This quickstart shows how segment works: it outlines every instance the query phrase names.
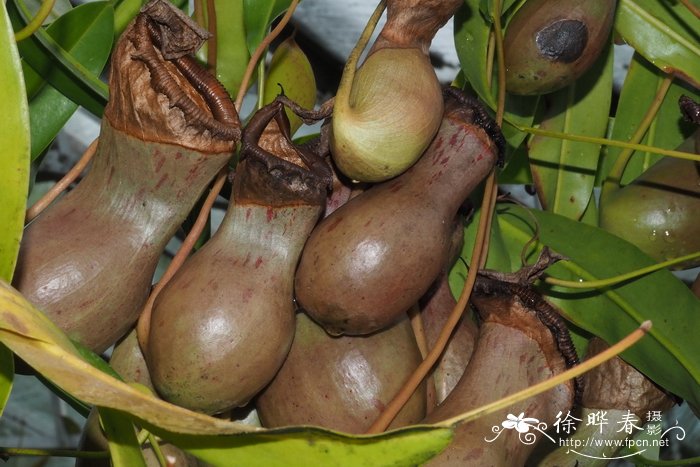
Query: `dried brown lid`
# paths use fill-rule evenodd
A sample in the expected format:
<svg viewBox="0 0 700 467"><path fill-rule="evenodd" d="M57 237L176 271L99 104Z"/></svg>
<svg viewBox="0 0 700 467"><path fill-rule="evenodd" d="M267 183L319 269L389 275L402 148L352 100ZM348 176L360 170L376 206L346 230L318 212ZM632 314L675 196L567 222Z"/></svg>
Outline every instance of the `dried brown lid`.
<svg viewBox="0 0 700 467"><path fill-rule="evenodd" d="M154 0L147 4L122 35L113 53L110 71L110 98L104 115L114 127L147 141L176 144L203 152L231 152L240 138L240 122L236 111L226 90L213 75L199 65L192 55L209 35L167 0Z"/></svg>
<svg viewBox="0 0 700 467"><path fill-rule="evenodd" d="M284 110L284 104L278 99L255 113L246 127L243 135L241 151L241 161L237 167L234 179L234 197L240 201L245 200L272 206L295 204L304 204L323 205L332 182L331 169L322 156L313 152L309 147L296 145L291 140L289 122Z"/></svg>

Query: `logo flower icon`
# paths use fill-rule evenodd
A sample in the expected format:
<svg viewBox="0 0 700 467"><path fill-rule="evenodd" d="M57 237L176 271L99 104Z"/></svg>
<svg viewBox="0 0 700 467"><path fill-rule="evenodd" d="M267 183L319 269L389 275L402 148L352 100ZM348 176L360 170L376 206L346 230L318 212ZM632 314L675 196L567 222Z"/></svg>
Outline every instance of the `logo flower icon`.
<svg viewBox="0 0 700 467"><path fill-rule="evenodd" d="M503 428L508 429L514 429L520 433L528 433L531 427L536 427L539 423L539 419L526 417L524 416L524 412L516 416L512 414L508 414L506 419L502 423Z"/></svg>
<svg viewBox="0 0 700 467"><path fill-rule="evenodd" d="M523 444L534 444L537 438L537 434L530 431L531 429L542 434L554 442L556 441L543 431L547 429L547 424L531 417L526 417L524 412L518 415L508 414L505 420L500 425L494 425L491 430L495 435L492 439L484 438L486 442L494 442L505 430L514 430L518 432L518 437Z"/></svg>

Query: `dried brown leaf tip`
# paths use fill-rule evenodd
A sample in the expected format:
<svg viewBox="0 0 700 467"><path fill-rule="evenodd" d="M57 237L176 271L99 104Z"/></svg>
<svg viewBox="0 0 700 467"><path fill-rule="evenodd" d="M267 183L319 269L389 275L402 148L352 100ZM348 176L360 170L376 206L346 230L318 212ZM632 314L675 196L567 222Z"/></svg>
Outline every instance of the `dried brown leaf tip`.
<svg viewBox="0 0 700 467"><path fill-rule="evenodd" d="M110 89L119 91L112 94L105 112L106 118L116 127L145 140L177 144L199 150L210 152L219 152L233 149L241 134L241 127L238 115L226 90L209 71L203 68L192 55L208 37L208 33L166 0L153 0L146 5L120 38L113 54L110 78Z"/></svg>
<svg viewBox="0 0 700 467"><path fill-rule="evenodd" d="M325 204L326 196L332 184L332 175L330 167L322 155L313 150L319 146L312 145L295 145L291 139L289 121L284 111L285 106L279 98L255 113L246 127L242 138L241 161L234 180L237 199L250 199L262 201L275 205L303 203L314 204Z"/></svg>

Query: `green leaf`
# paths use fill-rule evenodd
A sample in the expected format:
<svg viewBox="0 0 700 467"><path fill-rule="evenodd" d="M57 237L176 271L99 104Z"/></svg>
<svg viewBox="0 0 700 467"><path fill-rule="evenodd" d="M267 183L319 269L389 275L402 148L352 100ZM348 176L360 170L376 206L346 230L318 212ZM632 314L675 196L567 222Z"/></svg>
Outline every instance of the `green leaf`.
<svg viewBox="0 0 700 467"><path fill-rule="evenodd" d="M13 30L3 2L0 12L0 75L2 84L0 88L0 99L4 110L0 116L0 171L2 178L0 185L0 226L0 278L10 281L15 268L23 227L25 206L28 188L29 174L29 157L30 141L28 107L20 61L14 38Z"/></svg>
<svg viewBox="0 0 700 467"><path fill-rule="evenodd" d="M268 32L271 22L288 8L292 0L244 0L244 10L246 39L249 53L252 55L257 47L262 41Z"/></svg>
<svg viewBox="0 0 700 467"><path fill-rule="evenodd" d="M217 31L217 60L216 73L219 80L233 97L237 94L250 57L246 40L246 26L244 22L244 0L215 0Z"/></svg>
<svg viewBox="0 0 700 467"><path fill-rule="evenodd" d="M40 75L65 95L97 116L101 116L108 97L108 89L106 84L99 80L99 76L93 73L87 68L90 64L81 63L59 45L44 29L40 28L29 38L19 43L18 47L23 59ZM22 25L27 23L31 17L20 0L11 0L8 4L11 8L11 12L22 21ZM82 7L99 8L107 8L113 11L111 3L107 1L86 4ZM112 37L113 33L113 21L105 32ZM81 27L73 33L79 33Z"/></svg>
<svg viewBox="0 0 700 467"><path fill-rule="evenodd" d="M272 430L263 433L225 436L194 436L168 433L153 427L152 432L179 447L188 451L211 465L224 467L232 465L231 460L236 459L236 465L269 467L342 466L397 466L420 465L443 450L452 439L452 429L423 426L414 426L375 436L350 436L310 427L294 427Z"/></svg>
<svg viewBox="0 0 700 467"><path fill-rule="evenodd" d="M4 345L0 344L0 417L2 416L11 392L12 388L14 372L14 356L10 350Z"/></svg>
<svg viewBox="0 0 700 467"><path fill-rule="evenodd" d="M619 0L615 21L615 28L619 35L639 53L661 70L681 78L696 87L700 87L700 20L696 17L680 2L652 0Z"/></svg>
<svg viewBox="0 0 700 467"><path fill-rule="evenodd" d="M438 453L452 440L452 428L415 426L374 436L352 436L312 427L292 427L274 430L266 430L204 415L167 403L126 384L95 368L83 360L64 334L12 287L0 280L0 341L45 377L74 397L87 403L128 413L151 432L185 449L215 465L229 465L233 456L242 465L408 465L421 463Z"/></svg>
<svg viewBox="0 0 700 467"><path fill-rule="evenodd" d="M79 62L84 64L90 73L98 75L104 67L111 51L113 37L111 29L114 22L113 9L108 2L96 2L82 5L69 12L50 25L46 31L63 49ZM30 124L32 132L31 145L31 156L34 161L48 146L77 109L79 105L63 95L58 89L48 83L30 102ZM47 72L57 74L56 68L51 68Z"/></svg>
<svg viewBox="0 0 700 467"><path fill-rule="evenodd" d="M0 226L0 279L10 281L14 271L23 229L25 206L29 180L29 154L30 142L28 108L19 55L15 43L13 30L4 3L0 7L0 82L0 100L4 107L0 120L0 172L3 178L0 188ZM3 411L11 392L14 372L14 356L4 345L0 345L0 416Z"/></svg>
<svg viewBox="0 0 700 467"><path fill-rule="evenodd" d="M307 57L291 37L279 45L272 57L264 86L263 100L264 104L272 102L281 91L280 86L284 89L285 94L292 100L304 108L313 108L316 98L316 83L312 67ZM290 121L292 135L302 124L301 119L288 109L285 110Z"/></svg>
<svg viewBox="0 0 700 467"><path fill-rule="evenodd" d="M98 411L103 429L108 442L112 465L115 467L146 467L146 463L144 459L140 444L137 439L136 432L130 417L116 410L100 407Z"/></svg>
<svg viewBox="0 0 700 467"><path fill-rule="evenodd" d="M479 11L479 0L466 0L454 16L454 35L456 51L465 77L479 97L491 108L496 108L497 103L495 96L492 92L491 77L488 73L489 68L489 37L491 30L491 23Z"/></svg>
<svg viewBox="0 0 700 467"><path fill-rule="evenodd" d="M488 17L494 17L495 4L494 6L496 0L480 0L479 5L480 11ZM521 0L502 0L500 7L502 13L507 11L517 2L521 2ZM503 13L501 16L504 17Z"/></svg>
<svg viewBox="0 0 700 467"><path fill-rule="evenodd" d="M596 290L577 290L546 286L539 287L551 302L559 306L567 320L611 343L618 341L646 320L652 320L653 326L649 335L623 354L623 358L663 388L680 396L696 407L700 407L700 344L696 331L700 313L700 300L694 296L686 285L666 269L618 285ZM555 264L546 271L554 277L576 281L608 278L656 263L634 246L598 228L583 224L552 213L509 206L499 210L497 218L512 258L517 258L526 242L538 231L539 238L538 249L545 245L571 259Z"/></svg>
<svg viewBox="0 0 700 467"><path fill-rule="evenodd" d="M627 141L632 137L652 102L659 86L664 78L664 74L635 52L633 57L621 91L612 132L610 138L614 140ZM670 87L658 112L641 143L665 149L676 149L694 130L694 125L682 120L678 105L678 98L684 94L700 101L700 92L677 80ZM632 156L623 173L622 184L628 184L661 158L661 155L637 151ZM608 147L604 150L597 182L601 183L610 171L622 148Z"/></svg>
<svg viewBox="0 0 700 467"><path fill-rule="evenodd" d="M539 199L544 209L574 219L580 219L589 203L594 185L601 146L535 135L530 141L529 150L530 168ZM546 101L547 112L539 128L546 130L595 137L604 137L607 129L607 122L611 101L613 58L612 47L607 48L593 67L571 85L561 90L543 97Z"/></svg>
<svg viewBox="0 0 700 467"><path fill-rule="evenodd" d="M142 0L121 0L115 6L113 2L114 10L114 40L116 41L126 28L139 12L143 4Z"/></svg>

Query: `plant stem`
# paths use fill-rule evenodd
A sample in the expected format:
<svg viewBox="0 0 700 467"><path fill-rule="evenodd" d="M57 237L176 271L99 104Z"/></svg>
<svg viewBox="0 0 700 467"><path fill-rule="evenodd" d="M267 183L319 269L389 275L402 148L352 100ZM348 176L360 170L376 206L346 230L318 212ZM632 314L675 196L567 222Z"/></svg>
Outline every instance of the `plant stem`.
<svg viewBox="0 0 700 467"><path fill-rule="evenodd" d="M97 137L87 148L77 163L46 193L26 211L25 218L25 225L35 218L58 197L61 193L67 189L70 184L74 182L83 171L92 159L96 151L98 140Z"/></svg>
<svg viewBox="0 0 700 467"><path fill-rule="evenodd" d="M502 127L504 115L506 92L506 85L505 64L503 38L503 33L500 19L502 2L499 0L494 3L494 11L493 20L496 51L496 55L498 66L498 90L496 116L496 123Z"/></svg>
<svg viewBox="0 0 700 467"><path fill-rule="evenodd" d="M496 123L502 127L505 110L506 88L505 61L503 43L503 33L500 20L502 3L500 0L495 2L493 19L496 56L498 67L498 90L496 116ZM485 233L481 247L481 253L478 265L479 270L484 268L488 257L488 253L490 238L490 231L495 210L498 186L496 176L496 171L492 171L487 180L485 188L486 197L489 203L482 206L482 211L486 217L485 222Z"/></svg>
<svg viewBox="0 0 700 467"><path fill-rule="evenodd" d="M358 41L349 56L344 67L342 75L335 98L335 101L342 104L347 103L351 107L349 100L350 95L359 60L369 41L383 13L386 6L386 0L381 0L378 4L366 25Z"/></svg>
<svg viewBox="0 0 700 467"><path fill-rule="evenodd" d="M635 132L628 142L636 144L640 142L646 133L657 114L659 109L662 104L673 79L670 75L667 75L658 87L656 94ZM634 152L632 148L624 148L618 156L613 166L603 182L601 194L601 200L604 199L618 189L619 189L624 171L628 163Z"/></svg>
<svg viewBox="0 0 700 467"><path fill-rule="evenodd" d="M23 28L19 31L15 33L15 39L17 43L29 37L41 27L44 21L50 14L55 4L55 0L45 0L41 5L35 17Z"/></svg>
<svg viewBox="0 0 700 467"><path fill-rule="evenodd" d="M167 467L169 464L164 455L161 448L159 443L155 436L149 432L148 437L149 442L158 462L161 467Z"/></svg>
<svg viewBox="0 0 700 467"><path fill-rule="evenodd" d="M109 458L110 456L109 451L84 451L65 449L52 449L30 448L22 448L0 447L0 457L25 456L50 457L66 457L92 459Z"/></svg>
<svg viewBox="0 0 700 467"><path fill-rule="evenodd" d="M264 60L261 60L258 66L258 98L257 107L258 109L262 108L265 104L264 100L265 76L265 65Z"/></svg>
<svg viewBox="0 0 700 467"><path fill-rule="evenodd" d="M495 412L521 401L539 394L555 387L586 372L623 352L640 340L650 330L652 325L651 321L644 321L637 329L611 347L580 364L566 371L516 393L457 416L440 422L436 426L450 427L462 423L466 423Z"/></svg>
<svg viewBox="0 0 700 467"><path fill-rule="evenodd" d="M585 136L545 130L537 128L512 125L521 131L536 135L568 140L615 147L626 148L635 151L649 152L672 157L700 162L700 155L686 152L659 148L650 145L636 144L625 141L613 140L602 138Z"/></svg>
<svg viewBox="0 0 700 467"><path fill-rule="evenodd" d="M700 251L670 260L669 260L609 278L590 281L572 281L548 277L543 281L548 284L566 287L576 289L581 289L598 288L610 286L638 277L681 263L695 259L700 257Z"/></svg>

